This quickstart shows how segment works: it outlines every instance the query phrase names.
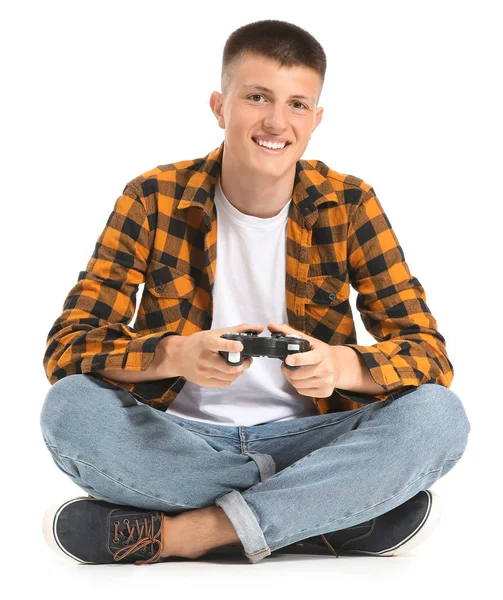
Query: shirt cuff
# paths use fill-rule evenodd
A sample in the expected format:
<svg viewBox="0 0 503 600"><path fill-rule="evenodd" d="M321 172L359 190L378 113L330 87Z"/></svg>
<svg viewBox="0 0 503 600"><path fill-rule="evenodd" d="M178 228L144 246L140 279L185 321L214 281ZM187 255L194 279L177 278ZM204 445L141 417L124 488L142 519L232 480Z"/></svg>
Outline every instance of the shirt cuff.
<svg viewBox="0 0 503 600"><path fill-rule="evenodd" d="M131 371L143 371L147 370L153 359L157 345L161 339L169 335L181 335L175 332L169 332L164 331L151 334L137 336L130 340L126 347L118 351L110 353L103 353L85 357L82 362L81 368L81 372L85 373L111 369Z"/></svg>
<svg viewBox="0 0 503 600"><path fill-rule="evenodd" d="M375 346L369 346L354 344L345 344L345 346L351 347L361 355L374 381L388 392L394 390L403 386L403 380L394 366L389 356Z"/></svg>

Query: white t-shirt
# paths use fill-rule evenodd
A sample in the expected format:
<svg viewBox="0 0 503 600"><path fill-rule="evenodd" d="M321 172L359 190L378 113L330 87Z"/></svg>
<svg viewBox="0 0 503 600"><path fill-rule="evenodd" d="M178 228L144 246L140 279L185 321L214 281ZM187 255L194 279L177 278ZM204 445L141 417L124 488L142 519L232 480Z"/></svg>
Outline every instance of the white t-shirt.
<svg viewBox="0 0 503 600"><path fill-rule="evenodd" d="M234 326L241 323L262 324L265 330L259 335L268 337L271 333L267 327L268 322L287 323L285 280L286 276L286 227L292 198L280 212L272 218L261 218L244 214L234 207L224 195L219 178L215 190L215 204L217 216L217 263L213 294L213 317L211 330ZM289 383L282 372L280 359L263 357L253 357L253 365L226 388L203 387L188 381L166 411L187 419L232 426L248 426L320 414L309 397L301 394Z"/></svg>

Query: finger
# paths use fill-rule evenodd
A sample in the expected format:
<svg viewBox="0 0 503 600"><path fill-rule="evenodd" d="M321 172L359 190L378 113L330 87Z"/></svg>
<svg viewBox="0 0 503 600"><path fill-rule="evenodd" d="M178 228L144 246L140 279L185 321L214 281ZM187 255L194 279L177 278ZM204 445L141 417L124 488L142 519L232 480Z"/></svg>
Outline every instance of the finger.
<svg viewBox="0 0 503 600"><path fill-rule="evenodd" d="M230 373L225 372L212 365L208 366L210 367L205 368L202 374L206 376L208 380L220 381L227 382L232 382L240 372Z"/></svg>
<svg viewBox="0 0 503 600"><path fill-rule="evenodd" d="M231 352L240 352L244 349L243 345L240 341L236 340L228 340L225 338L217 337L211 339L208 345L208 349L216 354L220 351Z"/></svg>
<svg viewBox="0 0 503 600"><path fill-rule="evenodd" d="M300 377L296 376L301 370L297 371L293 371L285 373L287 380L298 389L307 388L314 388L319 386L320 382L320 378L317 376L309 375ZM296 373L292 377L291 373Z"/></svg>
<svg viewBox="0 0 503 600"><path fill-rule="evenodd" d="M240 365L228 365L223 357L219 357L213 361L213 359L209 364L207 370L212 375L222 379L232 381L233 379L247 368L244 362Z"/></svg>
<svg viewBox="0 0 503 600"><path fill-rule="evenodd" d="M238 365L239 364L230 365L226 363L225 358L220 355L211 354L213 355L209 359L211 368L223 373L235 376L243 371L248 369L251 365L252 361L251 357L243 358L242 364Z"/></svg>
<svg viewBox="0 0 503 600"><path fill-rule="evenodd" d="M315 350L309 350L311 351L295 353L297 354L287 356L285 360L286 364L294 366L305 366L318 364L320 361L320 357L319 353Z"/></svg>
<svg viewBox="0 0 503 600"><path fill-rule="evenodd" d="M300 388L297 390L301 395L311 397L309 396L320 397L320 388L309 387L311 388L305 387L307 388Z"/></svg>
<svg viewBox="0 0 503 600"><path fill-rule="evenodd" d="M282 370L285 375L289 380L297 382L308 379L312 378L313 376L312 368L305 366L300 369L292 370L287 369L285 365L282 365Z"/></svg>
<svg viewBox="0 0 503 600"><path fill-rule="evenodd" d="M226 365L225 358L220 355L220 352L225 352L232 353L241 352L244 348L243 344L236 340L228 340L224 338L217 337L211 339L207 346L207 350L212 354L213 358L218 357L219 359L223 359L223 364ZM217 368L221 369L221 364L222 360L215 362L214 364ZM208 356L208 360L212 357Z"/></svg>

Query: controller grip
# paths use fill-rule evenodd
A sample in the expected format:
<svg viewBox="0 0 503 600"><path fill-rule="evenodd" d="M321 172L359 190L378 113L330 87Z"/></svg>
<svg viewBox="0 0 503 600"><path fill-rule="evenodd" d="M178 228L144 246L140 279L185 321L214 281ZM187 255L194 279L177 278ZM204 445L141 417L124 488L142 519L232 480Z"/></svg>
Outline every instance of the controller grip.
<svg viewBox="0 0 503 600"><path fill-rule="evenodd" d="M221 356L225 359L226 363L231 366L239 366L243 364L243 357L241 352L236 352L218 351Z"/></svg>

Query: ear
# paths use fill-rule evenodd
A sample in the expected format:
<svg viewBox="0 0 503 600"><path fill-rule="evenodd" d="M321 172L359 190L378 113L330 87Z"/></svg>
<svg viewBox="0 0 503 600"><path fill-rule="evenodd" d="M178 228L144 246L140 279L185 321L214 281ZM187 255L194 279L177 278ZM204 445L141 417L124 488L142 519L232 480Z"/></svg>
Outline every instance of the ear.
<svg viewBox="0 0 503 600"><path fill-rule="evenodd" d="M321 107L319 107L316 112L315 123L313 127L312 132L316 131L315 130L321 122L322 120L323 114L323 110L325 110Z"/></svg>
<svg viewBox="0 0 503 600"><path fill-rule="evenodd" d="M222 108L223 110L222 94L214 90L211 95L210 100L210 107L213 113L217 119L220 128L225 129L225 123Z"/></svg>

